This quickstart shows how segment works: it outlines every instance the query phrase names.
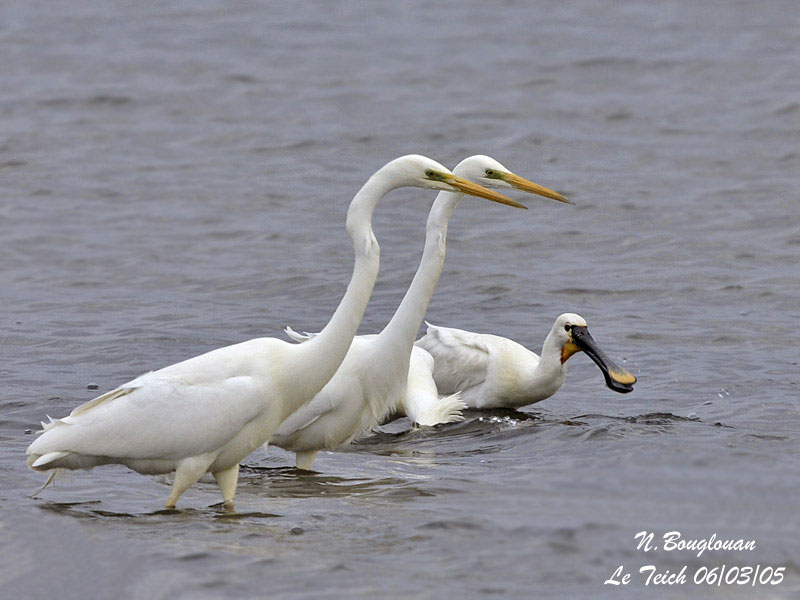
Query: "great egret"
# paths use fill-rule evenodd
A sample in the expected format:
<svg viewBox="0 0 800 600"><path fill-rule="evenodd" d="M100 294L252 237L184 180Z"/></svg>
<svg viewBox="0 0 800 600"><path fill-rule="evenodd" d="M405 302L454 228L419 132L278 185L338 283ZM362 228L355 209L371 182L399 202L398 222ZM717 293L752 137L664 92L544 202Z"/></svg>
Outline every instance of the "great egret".
<svg viewBox="0 0 800 600"><path fill-rule="evenodd" d="M596 363L603 373L608 388L620 393L631 392L636 381L634 376L607 358L590 335L584 318L574 313L564 313L557 318L543 344L541 358L516 342L502 337L428 325L427 334L415 343L434 357L433 376L439 392L444 394L461 391L460 399L468 406L474 408L521 407L544 400L554 394L563 384L567 370L567 361L573 354L582 350Z"/></svg>
<svg viewBox="0 0 800 600"><path fill-rule="evenodd" d="M381 198L395 188L409 186L471 194L501 203L516 204L509 199L456 176L440 164L420 155L409 155L391 161L371 176L350 203L345 227L355 252L355 266L345 294L325 329L312 341L298 346L273 338L261 338L218 349L139 377L74 409L69 416L43 424L42 435L29 446L27 463L33 470L86 469L105 464L122 464L142 474L177 473L165 507L173 508L183 492L206 472L212 472L221 490L226 508L233 509L239 462L268 440L283 420L311 399L323 388L344 359L368 303L379 268L379 247L371 227L372 214ZM45 484L52 480L55 470Z"/></svg>
<svg viewBox="0 0 800 600"><path fill-rule="evenodd" d="M381 421L396 408L405 396L414 341L442 270L445 253L448 222L461 197L460 193L440 192L429 213L424 250L420 264L411 284L394 316L380 334L356 337L339 370L313 400L285 420L272 437L270 443L295 452L297 468L309 470L319 450L330 449L348 443ZM453 172L485 186L519 189L562 201L567 201L557 193L512 174L497 161L486 156L474 156L462 161ZM304 338L290 330L286 330L295 340ZM413 411L418 403L408 404ZM439 397L434 393L431 402Z"/></svg>

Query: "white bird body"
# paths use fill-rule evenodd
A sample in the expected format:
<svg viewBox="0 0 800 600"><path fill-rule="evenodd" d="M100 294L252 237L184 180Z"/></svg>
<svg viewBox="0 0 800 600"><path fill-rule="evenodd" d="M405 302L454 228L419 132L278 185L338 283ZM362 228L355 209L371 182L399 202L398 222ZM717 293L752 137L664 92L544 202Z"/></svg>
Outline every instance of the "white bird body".
<svg viewBox="0 0 800 600"><path fill-rule="evenodd" d="M351 373L351 377L333 380L303 409L297 412L283 422L271 442L299 453L348 445L362 433L392 417L406 416L417 425L430 426L464 420L461 411L468 407L459 399L460 393L440 398L433 377L434 360L430 353L417 346L412 347L405 393L397 383L400 379L395 369L383 371L370 352L371 342L378 334L355 336L348 355L340 368ZM362 410L360 403L337 404L336 398L342 397L349 392L362 393L366 399L366 410ZM306 341L316 334L301 334L287 327L286 332L291 339L300 342ZM364 389L365 381L370 381L372 393ZM380 379L371 377L372 370L381 373ZM325 440L324 446L319 443L321 439Z"/></svg>
<svg viewBox="0 0 800 600"><path fill-rule="evenodd" d="M144 375L76 408L69 416L44 425L41 436L29 446L28 465L35 470L53 470L46 486L60 469L87 469L106 464L122 464L142 474L177 473L166 507L172 508L185 490L207 472L213 473L220 487L227 508L232 510L240 461L266 440L288 414L302 402L302 396L294 391L289 371L273 368L297 360L296 347L274 338L259 338L219 349Z"/></svg>
<svg viewBox="0 0 800 600"><path fill-rule="evenodd" d="M374 353L376 335L363 335L355 337L348 353L339 370L344 375L333 378L314 399L284 421L271 439L271 443L301 453L325 448L330 449L351 442L363 431L379 423L392 411L397 400L403 394L405 375L402 364L395 361L384 361L380 353ZM353 397L359 401L342 401Z"/></svg>
<svg viewBox="0 0 800 600"><path fill-rule="evenodd" d="M575 352L584 349L603 371L610 388L623 393L631 391L635 378L608 359L599 350L587 331L585 319L573 313L564 313L556 319L543 345L541 357L516 342L496 335L475 333L462 330L428 325L427 333L416 344L430 353L434 359L433 377L440 393L461 392L461 399L470 408L517 408L538 402L551 396L563 385L567 371L567 359Z"/></svg>
<svg viewBox="0 0 800 600"><path fill-rule="evenodd" d="M429 368L427 374L417 371L410 377L409 369L415 338L441 273L445 256L448 223L462 195L458 193L441 192L432 206L427 223L423 255L412 282L395 314L382 332L376 335L358 336L338 371L316 398L283 423L271 440L273 444L296 453L296 466L302 469L310 469L317 452L322 449L332 449L350 442L384 420L387 415L398 409L400 413L411 412L410 417L423 419L428 424L438 416L445 421L452 421L461 415L453 413L462 407L456 396L434 407L439 398L432 383ZM564 199L554 192L509 173L500 163L486 156L475 156L464 160L454 169L454 173L487 186L508 188L515 187L557 199ZM410 378L414 395L410 400L406 395ZM304 338L287 330L294 339Z"/></svg>
<svg viewBox="0 0 800 600"><path fill-rule="evenodd" d="M279 373L271 372L270 366L287 361L295 346L274 338L260 338L218 349L141 376L73 410L69 416L46 425L44 430L49 435L38 438L31 446L31 454L45 455L69 447L68 454L56 461L59 468L90 468L101 464L120 463L140 473L153 474L172 472L187 457L203 456L210 460L208 470L215 472L229 468L259 445L258 440L282 422L289 407L285 404L263 400L287 395L283 389L291 386L292 381L283 381Z"/></svg>
<svg viewBox="0 0 800 600"><path fill-rule="evenodd" d="M545 399L557 391L565 379L567 364L561 365L557 355L555 362L546 360L539 371L540 357L520 344L503 337L435 326L428 324L427 334L417 342L418 346L428 351L434 358L433 377L439 391L444 394L456 389L461 392L461 400L470 408L520 407ZM542 352L546 358L553 354Z"/></svg>
<svg viewBox="0 0 800 600"><path fill-rule="evenodd" d="M41 436L28 447L28 465L35 470L87 468L109 463L122 464L145 474L177 471L167 507L172 509L183 492L206 472L213 473L221 489L227 508L232 508L240 461L268 440L283 420L309 401L326 385L345 357L363 315L377 277L380 251L371 227L372 214L382 196L403 185L441 190L464 191L505 202L507 198L458 178L436 162L422 156L410 155L389 162L367 181L349 205L346 227L355 252L355 264L348 288L332 318L320 334L308 343L296 345L272 338L259 338L219 349L144 375L75 409L68 417L45 424Z"/></svg>

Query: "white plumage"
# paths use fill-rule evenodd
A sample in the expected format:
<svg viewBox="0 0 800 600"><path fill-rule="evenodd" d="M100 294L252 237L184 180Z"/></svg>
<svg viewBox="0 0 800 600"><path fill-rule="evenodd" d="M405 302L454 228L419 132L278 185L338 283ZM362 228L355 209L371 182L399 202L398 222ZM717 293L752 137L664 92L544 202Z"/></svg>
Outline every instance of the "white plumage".
<svg viewBox="0 0 800 600"><path fill-rule="evenodd" d="M27 450L29 466L35 470L90 468L109 463L123 464L142 474L177 472L166 506L171 509L185 490L206 472L213 473L222 491L226 507L233 508L239 461L266 442L282 421L315 396L330 379L346 355L372 291L379 267L379 248L371 227L372 214L380 199L395 187L408 186L472 193L505 203L505 197L458 178L438 163L416 154L394 160L373 174L349 205L346 227L355 252L355 264L349 286L330 322L314 340L300 346L272 338L260 338L222 348L141 376L128 383L76 408L68 417L51 421Z"/></svg>
<svg viewBox="0 0 800 600"><path fill-rule="evenodd" d="M581 316L566 312L556 319L543 345L541 357L514 341L498 336L436 326L428 324L427 334L415 343L434 357L433 377L440 393L461 392L461 400L470 408L520 407L538 402L553 395L563 384L567 370L567 359L576 352L583 350L595 361L603 373L608 387L623 394L632 391L636 378L610 360L601 352L588 332L586 322Z"/></svg>
<svg viewBox="0 0 800 600"><path fill-rule="evenodd" d="M413 362L419 372L409 373L414 341L442 270L446 247L447 224L461 197L459 193L441 192L432 206L427 223L425 245L421 261L412 283L391 320L380 334L356 337L347 356L336 374L314 399L283 423L271 440L273 444L296 453L296 466L302 469L310 469L317 452L322 449L331 449L350 442L384 420L391 413L397 411L427 425L458 419L461 406L457 396L451 396L440 404L428 367L423 360ZM563 201L560 195L511 173L494 159L480 155L463 160L453 172L487 187L515 188ZM314 336L299 336L289 330L294 339L307 339ZM409 398L406 394L409 381L413 395Z"/></svg>
<svg viewBox="0 0 800 600"><path fill-rule="evenodd" d="M395 411L398 416L406 415L413 423L422 426L433 426L439 424L463 421L462 411L468 407L460 398L460 391L440 398L433 376L434 362L432 355L420 347L414 346L412 350L406 392Z"/></svg>

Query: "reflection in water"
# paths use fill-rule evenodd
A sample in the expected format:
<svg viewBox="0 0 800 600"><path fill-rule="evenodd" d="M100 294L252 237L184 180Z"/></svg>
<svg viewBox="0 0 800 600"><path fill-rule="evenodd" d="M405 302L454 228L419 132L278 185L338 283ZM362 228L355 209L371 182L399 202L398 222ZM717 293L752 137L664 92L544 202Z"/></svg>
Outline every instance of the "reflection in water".
<svg viewBox="0 0 800 600"><path fill-rule="evenodd" d="M245 465L240 469L240 483L248 493L267 498L293 498L326 497L330 498L388 496L409 498L433 496L433 494L419 487L418 483L391 477L370 480L365 478L348 478L301 470L290 467L264 467Z"/></svg>

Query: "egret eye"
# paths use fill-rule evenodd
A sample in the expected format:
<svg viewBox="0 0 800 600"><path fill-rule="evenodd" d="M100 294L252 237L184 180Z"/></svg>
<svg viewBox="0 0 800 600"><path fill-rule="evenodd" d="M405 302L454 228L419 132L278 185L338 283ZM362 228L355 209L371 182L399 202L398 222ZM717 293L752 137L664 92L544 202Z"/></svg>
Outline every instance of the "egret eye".
<svg viewBox="0 0 800 600"><path fill-rule="evenodd" d="M429 169L425 171L426 178L427 177L432 179L433 177L434 179L434 171L430 169Z"/></svg>
<svg viewBox="0 0 800 600"><path fill-rule="evenodd" d="M486 169L486 171L485 172L488 177L493 177L494 175L494 170L490 169Z"/></svg>

